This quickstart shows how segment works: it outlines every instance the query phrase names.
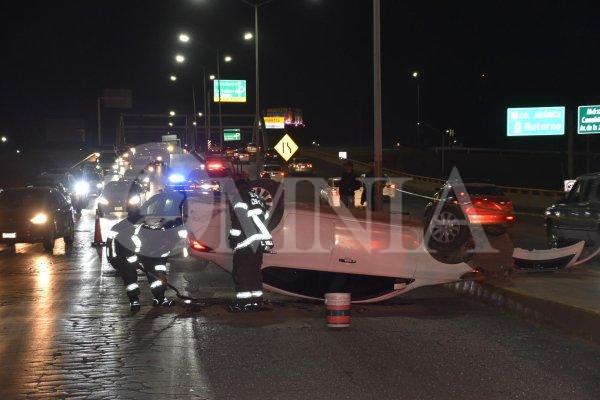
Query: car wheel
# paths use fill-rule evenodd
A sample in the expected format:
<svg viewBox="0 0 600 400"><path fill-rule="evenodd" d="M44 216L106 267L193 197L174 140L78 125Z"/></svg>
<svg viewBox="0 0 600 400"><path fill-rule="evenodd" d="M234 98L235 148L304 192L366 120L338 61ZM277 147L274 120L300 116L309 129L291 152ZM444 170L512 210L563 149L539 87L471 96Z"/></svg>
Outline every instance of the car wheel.
<svg viewBox="0 0 600 400"><path fill-rule="evenodd" d="M428 244L429 248L442 251L454 250L463 245L468 238L468 228L462 215L457 211L451 208L442 208L439 214L431 217L426 225L426 237L429 237Z"/></svg>
<svg viewBox="0 0 600 400"><path fill-rule="evenodd" d="M74 240L74 235L75 231L74 226L74 222L72 221L70 221L68 230L67 235L63 237L65 244L69 246L73 244Z"/></svg>
<svg viewBox="0 0 600 400"><path fill-rule="evenodd" d="M274 229L280 222L283 215L284 204L284 195L282 191L280 198L276 200L275 198L281 185L275 181L268 179L270 180L257 180L249 182L250 188L262 198L267 207L267 212L269 213L269 217L267 221L267 228L270 230Z"/></svg>
<svg viewBox="0 0 600 400"><path fill-rule="evenodd" d="M49 253L53 252L55 240L55 233L53 229L48 235L44 238L43 243L44 250Z"/></svg>

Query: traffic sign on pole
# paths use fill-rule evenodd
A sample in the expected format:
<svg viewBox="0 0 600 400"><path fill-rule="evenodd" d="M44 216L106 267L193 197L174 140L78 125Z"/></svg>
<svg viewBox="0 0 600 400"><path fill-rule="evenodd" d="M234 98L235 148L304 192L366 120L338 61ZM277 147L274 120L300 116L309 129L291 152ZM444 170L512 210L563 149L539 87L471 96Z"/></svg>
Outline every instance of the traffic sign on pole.
<svg viewBox="0 0 600 400"><path fill-rule="evenodd" d="M582 135L593 134L600 134L600 105L589 105L585 106L578 106L577 133Z"/></svg>
<svg viewBox="0 0 600 400"><path fill-rule="evenodd" d="M240 141L241 139L241 131L238 127L233 129L224 129L223 132L223 140L226 141Z"/></svg>
<svg viewBox="0 0 600 400"><path fill-rule="evenodd" d="M246 80L220 80L216 79L214 82L213 95L214 93L214 102L224 102L245 103L247 93Z"/></svg>
<svg viewBox="0 0 600 400"><path fill-rule="evenodd" d="M543 107L521 108L507 108L507 136L512 137L541 136L556 135L564 135L565 131L566 111L565 107L560 106L558 107Z"/></svg>
<svg viewBox="0 0 600 400"><path fill-rule="evenodd" d="M294 142L290 136L286 133L279 142L275 145L275 149L285 161L288 161L296 152L300 147Z"/></svg>

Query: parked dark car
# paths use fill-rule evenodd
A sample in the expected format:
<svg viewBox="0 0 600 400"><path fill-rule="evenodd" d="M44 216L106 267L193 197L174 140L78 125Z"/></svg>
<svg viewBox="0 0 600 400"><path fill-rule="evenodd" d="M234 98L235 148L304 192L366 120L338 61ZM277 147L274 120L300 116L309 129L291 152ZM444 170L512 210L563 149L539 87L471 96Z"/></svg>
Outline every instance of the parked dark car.
<svg viewBox="0 0 600 400"><path fill-rule="evenodd" d="M501 188L493 184L484 182L474 182L462 183L448 182L433 195L433 200L426 205L424 215L424 223L430 237L428 244L430 248L437 250L447 250L454 249L464 243L469 234L468 224L480 224L488 234L497 235L503 234L515 221L513 205L511 201L504 193ZM441 207L436 215L436 210L441 202ZM458 192L462 189L466 192Z"/></svg>
<svg viewBox="0 0 600 400"><path fill-rule="evenodd" d="M572 189L560 200L548 208L545 212L545 219L548 242L553 247L560 247L584 240L589 245L600 244L600 173L581 175L573 185Z"/></svg>
<svg viewBox="0 0 600 400"><path fill-rule="evenodd" d="M11 188L0 192L0 243L11 245L18 243L43 243L45 251L49 252L53 251L55 239L63 237L67 245L72 245L74 238L74 212L72 206L58 190L44 187Z"/></svg>

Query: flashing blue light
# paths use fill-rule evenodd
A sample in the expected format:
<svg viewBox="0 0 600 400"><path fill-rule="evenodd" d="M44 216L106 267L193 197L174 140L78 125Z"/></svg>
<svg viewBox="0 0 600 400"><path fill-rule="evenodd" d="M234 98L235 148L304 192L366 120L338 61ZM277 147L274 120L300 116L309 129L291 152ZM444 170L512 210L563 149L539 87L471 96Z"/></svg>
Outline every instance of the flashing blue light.
<svg viewBox="0 0 600 400"><path fill-rule="evenodd" d="M185 177L181 174L175 173L169 176L169 181L172 183L181 183L185 181Z"/></svg>

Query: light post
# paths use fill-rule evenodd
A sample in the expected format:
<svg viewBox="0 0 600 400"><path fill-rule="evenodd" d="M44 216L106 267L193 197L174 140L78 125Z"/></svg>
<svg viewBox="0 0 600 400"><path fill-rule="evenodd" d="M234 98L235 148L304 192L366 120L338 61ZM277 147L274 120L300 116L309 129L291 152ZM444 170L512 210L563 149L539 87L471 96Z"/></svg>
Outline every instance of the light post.
<svg viewBox="0 0 600 400"><path fill-rule="evenodd" d="M378 178L383 177L382 164L382 109L381 86L381 31L380 27L381 19L381 13L380 0L373 0L373 62L374 66L373 81L374 107L374 174L376 178L373 191L375 189L373 207L374 211L381 211L383 208L383 189L381 180Z"/></svg>
<svg viewBox="0 0 600 400"><path fill-rule="evenodd" d="M417 96L417 116L416 131L417 147L420 148L421 144L421 100L420 79L420 75L419 71L414 71L412 74L412 78L416 80Z"/></svg>

